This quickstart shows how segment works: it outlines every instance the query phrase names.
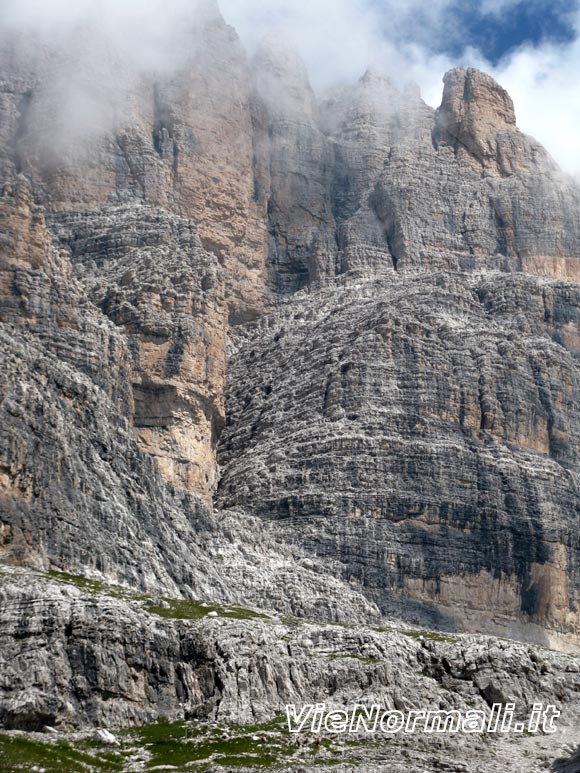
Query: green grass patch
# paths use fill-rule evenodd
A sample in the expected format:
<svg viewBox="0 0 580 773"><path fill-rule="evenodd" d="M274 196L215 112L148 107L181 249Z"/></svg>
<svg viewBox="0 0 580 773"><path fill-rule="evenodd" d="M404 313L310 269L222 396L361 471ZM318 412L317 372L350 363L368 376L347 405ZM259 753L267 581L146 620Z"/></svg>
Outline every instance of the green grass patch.
<svg viewBox="0 0 580 773"><path fill-rule="evenodd" d="M51 570L43 574L44 576L54 581L74 586L84 592L92 594L101 594L120 599L131 601L146 600L149 596L146 594L137 592L119 585L111 584L91 579L81 575L75 575L57 570Z"/></svg>
<svg viewBox="0 0 580 773"><path fill-rule="evenodd" d="M104 583L99 581L92 580L83 576L70 574L56 570L51 570L46 573L47 577L58 582L75 586L81 590L92 594L110 592L112 588Z"/></svg>
<svg viewBox="0 0 580 773"><path fill-rule="evenodd" d="M270 616L243 607L210 603L197 600L190 600L166 598L162 600L169 606L159 605L144 606L145 612L171 619L196 620L204 618L212 611L217 612L219 616L243 620L259 618L269 620ZM109 584L78 575L74 575L56 570L52 570L43 574L49 579L74 586L83 591L92 594L101 594L129 601L144 601L150 599L150 595L136 592L118 585Z"/></svg>
<svg viewBox="0 0 580 773"><path fill-rule="evenodd" d="M353 741L345 745L333 738L323 737L320 743L296 746L296 737L287 730L285 715L280 715L267 722L250 725L212 725L201 722L160 722L119 732L117 736L120 746L115 748L105 747L88 738L73 742L50 737L45 740L7 733L0 734L0 772L5 773L28 773L34 768L42 769L46 773L124 773L135 768L133 758L136 754L141 761L139 769L149 771L172 768L184 773L188 771L204 771L220 765L227 769L245 767L253 770L286 768L290 765L325 766L342 761L346 753L350 757L364 743Z"/></svg>
<svg viewBox="0 0 580 773"><path fill-rule="evenodd" d="M452 635L446 633L429 630L418 630L398 628L391 626L375 626L372 629L380 633L393 633L403 635L416 640L420 640L422 636L426 640L440 642L455 642L459 639Z"/></svg>
<svg viewBox="0 0 580 773"><path fill-rule="evenodd" d="M0 769L5 773L19 773L23 771L29 772L33 767L41 768L47 773L81 773L85 771L89 773L104 771L108 773L122 772L125 768L123 759L121 754L101 753L97 750L93 752L78 750L65 741L38 741L23 737L4 734L0 734Z"/></svg>
<svg viewBox="0 0 580 773"><path fill-rule="evenodd" d="M198 764L209 763L232 767L240 767L244 766L270 768L277 767L294 751L287 734L283 732L285 717L278 717L269 722L251 726L223 726L219 728L212 728L187 722L167 723L157 723L126 732L125 737L134 745L146 748L150 758L146 765L146 771L164 765L170 765L180 768L185 767L200 770ZM262 736L266 738L265 744L261 740Z"/></svg>
<svg viewBox="0 0 580 773"><path fill-rule="evenodd" d="M264 619L270 619L269 616L246 608L234 606L227 606L190 600L163 599L169 606L150 606L146 608L146 611L165 618L189 620L197 620L206 617L209 613L213 611L217 612L220 617L232 618L242 620L253 619L257 618Z"/></svg>

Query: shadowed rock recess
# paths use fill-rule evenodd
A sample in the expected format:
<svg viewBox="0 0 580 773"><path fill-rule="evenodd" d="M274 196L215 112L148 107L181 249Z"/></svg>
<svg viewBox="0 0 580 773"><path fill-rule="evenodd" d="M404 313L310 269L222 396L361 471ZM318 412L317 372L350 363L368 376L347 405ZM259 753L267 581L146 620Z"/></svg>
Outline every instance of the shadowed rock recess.
<svg viewBox="0 0 580 773"><path fill-rule="evenodd" d="M556 703L563 714L558 734L538 737L408 737L388 750L360 744L337 762L325 745L318 760L281 760L283 769L510 771L546 770L557 756L564 767L575 745L580 708L580 191L534 139L518 131L512 99L491 77L470 68L446 73L441 106L433 111L413 87L399 88L380 72L370 70L355 84L318 97L296 55L268 41L250 59L211 1L175 42L175 68L153 76L135 68L88 27L53 50L31 39L0 35L0 717L10 744L49 725L67 733L97 726L124 728L160 719L255 723L271 720L288 703L322 701L337 707L376 701L388 707L481 708L513 700L524 715L534 702ZM0 768L14 771L10 749L0 744ZM227 770L217 754L204 769ZM149 770L146 755L131 770Z"/></svg>

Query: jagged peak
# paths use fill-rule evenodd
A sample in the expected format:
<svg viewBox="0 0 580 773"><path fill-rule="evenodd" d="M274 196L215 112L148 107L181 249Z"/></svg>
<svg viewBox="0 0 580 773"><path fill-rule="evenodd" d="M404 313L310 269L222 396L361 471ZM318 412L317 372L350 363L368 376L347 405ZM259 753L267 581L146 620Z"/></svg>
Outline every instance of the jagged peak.
<svg viewBox="0 0 580 773"><path fill-rule="evenodd" d="M199 17L205 21L217 21L224 22L224 19L218 4L217 0L198 0L198 1L195 7L195 12Z"/></svg>
<svg viewBox="0 0 580 773"><path fill-rule="evenodd" d="M441 108L445 108L453 103L464 105L464 111L474 104L484 107L489 118L508 126L515 126L516 122L514 106L513 102L507 91L490 75L475 68L458 68L450 69L443 77L444 88Z"/></svg>
<svg viewBox="0 0 580 773"><path fill-rule="evenodd" d="M267 71L275 75L282 80L301 81L310 90L310 85L306 66L297 50L289 44L279 40L273 34L265 37L260 41L253 58L254 68L258 70Z"/></svg>
<svg viewBox="0 0 580 773"><path fill-rule="evenodd" d="M377 65L371 65L358 80L353 91L356 98L362 98L364 102L369 103L380 112L390 113L394 110L398 111L407 107L415 108L420 105L424 105L419 87L416 83L409 81L402 81L398 83Z"/></svg>
<svg viewBox="0 0 580 773"><path fill-rule="evenodd" d="M437 109L435 139L439 143L465 148L489 172L497 171L502 174L528 163L529 149L523 141L515 141L510 148L510 158L507 166L498 145L501 137L521 138L517 129L513 102L507 91L488 74L474 68L454 68L446 73L443 79L444 87L441 106Z"/></svg>
<svg viewBox="0 0 580 773"><path fill-rule="evenodd" d="M370 65L358 81L362 84L371 84L380 83L395 88L391 78L377 65Z"/></svg>

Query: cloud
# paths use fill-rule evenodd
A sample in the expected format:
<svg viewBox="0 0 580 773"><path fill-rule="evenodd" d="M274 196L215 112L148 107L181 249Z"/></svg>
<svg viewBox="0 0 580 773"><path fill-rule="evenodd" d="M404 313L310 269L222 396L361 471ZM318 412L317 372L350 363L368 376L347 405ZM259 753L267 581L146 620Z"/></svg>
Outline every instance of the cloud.
<svg viewBox="0 0 580 773"><path fill-rule="evenodd" d="M580 87L576 81L580 66L580 38L560 43L546 42L512 51L495 65L485 59L473 37L463 51L456 43L462 40L462 15L457 13L458 0L326 0L218 0L224 17L238 32L247 49L252 52L262 37L271 34L297 48L308 68L314 87L320 91L339 81L352 81L361 76L370 64L379 67L401 84L410 80L418 82L425 100L434 107L440 103L443 73L453 66L476 66L491 73L510 93L514 100L520 128L539 139L567 171L580 174ZM79 39L78 31L94 27L100 32L96 37L88 35L80 47L77 41L77 57L91 58L93 67L102 67L102 47L122 51L138 69L161 69L176 66L176 55L187 34L190 20L199 12L195 0L74 0L0 0L0 29L10 32L32 29L41 39L62 42ZM480 15L493 16L497 22L524 2L541 14L551 0L468 0ZM561 4L568 9L565 22L580 31L580 12L569 3ZM211 6L212 0L202 0Z"/></svg>
<svg viewBox="0 0 580 773"><path fill-rule="evenodd" d="M442 76L452 66L474 66L488 71L507 89L514 100L519 127L542 142L567 172L580 175L580 82L577 75L580 71L580 38L558 45L548 41L535 47L525 46L511 52L509 56L494 65L486 59L478 48L471 45L455 56L443 53L445 40L461 39L460 22L453 13L454 0L433 0L428 3L417 0L268 0L219 0L227 21L237 29L247 47L252 50L262 36L275 30L298 49L306 63L315 87L321 89L337 80L352 80L360 76L369 64L379 65L397 81L413 80L419 84L424 100L436 107L441 100ZM499 16L522 4L523 0L481 0L478 13ZM577 32L580 28L580 12L570 10L567 20ZM524 0L535 5L539 15L549 0Z"/></svg>
<svg viewBox="0 0 580 773"><path fill-rule="evenodd" d="M571 174L580 175L580 83L576 75L580 70L580 43L576 41L568 46L545 46L537 48L522 48L511 55L509 59L490 71L502 84L513 98L519 127L542 142L562 167Z"/></svg>
<svg viewBox="0 0 580 773"><path fill-rule="evenodd" d="M273 32L297 48L305 61L315 87L321 88L341 80L350 80L361 75L369 65L380 64L398 80L408 80L414 76L406 70L410 62L421 68L424 61L423 53L410 34L414 19L420 14L425 36L438 32L445 11L451 4L451 0L436 0L428 4L414 0L406 2L383 0L379 2L371 0L270 0L266 3L261 0L220 0L220 6L227 21L235 27L247 47L252 50L262 37Z"/></svg>
<svg viewBox="0 0 580 773"><path fill-rule="evenodd" d="M40 45L48 44L53 47L64 46L76 50L80 41L84 50L84 61L90 61L106 47L110 56L122 52L122 60L141 69L158 69L175 66L173 53L179 49L190 24L200 12L200 6L205 5L204 0L146 0L60 0L0 0L0 38L22 33L36 40Z"/></svg>
<svg viewBox="0 0 580 773"><path fill-rule="evenodd" d="M102 135L123 121L131 120L133 105L132 93L143 75L170 75L195 54L197 39L195 34L196 18L211 11L211 0L74 0L0 0L0 70L14 66L18 75L41 73L41 82L31 108L35 128L34 139L47 159L58 159L69 150L82 152L85 139Z"/></svg>

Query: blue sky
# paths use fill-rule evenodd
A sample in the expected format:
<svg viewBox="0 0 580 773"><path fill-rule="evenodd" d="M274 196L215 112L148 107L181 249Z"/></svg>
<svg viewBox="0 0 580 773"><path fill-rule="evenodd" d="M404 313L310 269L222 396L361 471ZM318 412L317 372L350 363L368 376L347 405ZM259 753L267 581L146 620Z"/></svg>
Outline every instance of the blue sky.
<svg viewBox="0 0 580 773"><path fill-rule="evenodd" d="M524 45L538 46L547 44L566 45L575 40L574 16L578 9L578 3L565 0L524 0L520 2L500 4L495 6L483 3L479 0L456 0L443 10L443 28L448 30L448 36L431 40L434 49L454 57L459 57L466 46L477 47L484 57L494 65L503 58ZM412 27L417 28L417 17L413 14ZM412 38L413 32L408 30Z"/></svg>

